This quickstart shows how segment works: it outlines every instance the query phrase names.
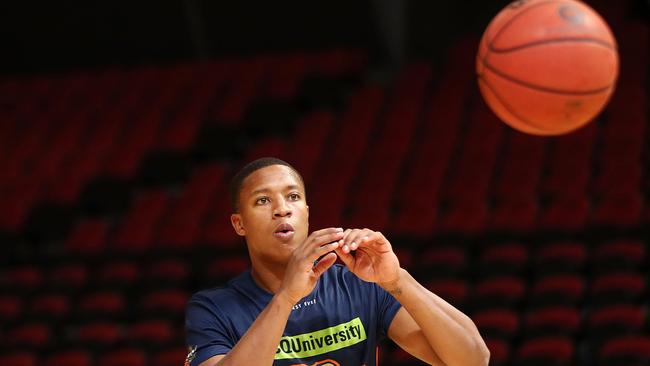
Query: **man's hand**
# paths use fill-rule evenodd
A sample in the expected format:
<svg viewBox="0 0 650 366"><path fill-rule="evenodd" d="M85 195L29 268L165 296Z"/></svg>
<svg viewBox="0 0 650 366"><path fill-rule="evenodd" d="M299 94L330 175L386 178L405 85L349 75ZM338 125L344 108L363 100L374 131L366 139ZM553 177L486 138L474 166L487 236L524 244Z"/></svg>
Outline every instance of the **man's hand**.
<svg viewBox="0 0 650 366"><path fill-rule="evenodd" d="M336 252L346 266L357 276L363 280L369 282L374 282L380 285L384 285L392 283L398 280L400 267L399 260L393 251L390 242L380 232L376 232L368 229L347 229L340 245Z"/></svg>
<svg viewBox="0 0 650 366"><path fill-rule="evenodd" d="M289 301L291 305L295 304L301 299L309 294L314 288L319 277L330 267L335 263L337 257L335 253L330 253L339 247L339 242L345 234L341 228L327 228L312 233L299 247L295 249L286 269L284 278L277 295ZM316 265L313 263L322 256Z"/></svg>

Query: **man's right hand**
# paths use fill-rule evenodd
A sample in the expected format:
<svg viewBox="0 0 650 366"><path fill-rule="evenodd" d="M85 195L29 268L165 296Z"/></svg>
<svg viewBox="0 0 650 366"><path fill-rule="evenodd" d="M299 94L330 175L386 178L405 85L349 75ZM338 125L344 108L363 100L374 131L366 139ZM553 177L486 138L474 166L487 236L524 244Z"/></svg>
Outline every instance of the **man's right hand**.
<svg viewBox="0 0 650 366"><path fill-rule="evenodd" d="M294 250L292 257L287 265L284 279L276 296L284 299L289 302L292 306L313 291L319 277L330 267L336 262L337 256L333 251L339 247L340 241L343 237L344 233L342 228L328 228L313 232L299 247ZM314 262L322 256L323 256L315 265Z"/></svg>

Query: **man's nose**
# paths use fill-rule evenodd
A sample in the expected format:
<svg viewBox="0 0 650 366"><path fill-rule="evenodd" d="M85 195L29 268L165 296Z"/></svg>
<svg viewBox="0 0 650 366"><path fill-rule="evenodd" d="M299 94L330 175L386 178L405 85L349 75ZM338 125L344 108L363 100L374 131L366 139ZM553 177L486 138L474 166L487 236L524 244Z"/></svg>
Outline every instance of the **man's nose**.
<svg viewBox="0 0 650 366"><path fill-rule="evenodd" d="M282 217L289 216L291 215L291 211L290 207L285 200L279 200L274 208L274 216L277 217Z"/></svg>

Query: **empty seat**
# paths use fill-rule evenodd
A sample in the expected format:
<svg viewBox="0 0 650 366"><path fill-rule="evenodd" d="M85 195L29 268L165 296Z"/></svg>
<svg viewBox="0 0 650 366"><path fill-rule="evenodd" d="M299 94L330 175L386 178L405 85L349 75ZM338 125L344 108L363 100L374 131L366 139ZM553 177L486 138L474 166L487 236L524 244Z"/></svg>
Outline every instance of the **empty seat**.
<svg viewBox="0 0 650 366"><path fill-rule="evenodd" d="M490 352L490 365L494 365L497 366L502 365L506 365L510 359L510 344L508 341L498 338L494 338L488 337L484 338L485 342Z"/></svg>
<svg viewBox="0 0 650 366"><path fill-rule="evenodd" d="M7 269L0 276L0 289L4 289L11 292L22 293L28 293L38 289L44 284L44 275L43 270L41 267L34 265L26 265Z"/></svg>
<svg viewBox="0 0 650 366"><path fill-rule="evenodd" d="M17 349L24 348L35 350L42 349L49 345L49 344L53 339L52 329L48 324L38 323L28 323L26 324L19 325L7 331L3 338L3 344Z"/></svg>
<svg viewBox="0 0 650 366"><path fill-rule="evenodd" d="M475 312L471 317L475 322L483 337L492 338L497 338L507 340L512 339L518 332L520 324L519 315L516 311L505 309L500 309L491 309Z"/></svg>
<svg viewBox="0 0 650 366"><path fill-rule="evenodd" d="M9 353L0 355L0 365L7 366L36 366L38 363L38 358L36 354L28 352L13 352Z"/></svg>
<svg viewBox="0 0 650 366"><path fill-rule="evenodd" d="M552 242L541 246L535 255L534 266L534 272L545 274L562 273L573 273L580 272L583 268L586 262L587 256L587 249L585 244L581 242Z"/></svg>
<svg viewBox="0 0 650 366"><path fill-rule="evenodd" d="M22 309L22 305L23 301L21 297L12 295L0 295L0 319L4 322L18 318L21 313Z"/></svg>
<svg viewBox="0 0 650 366"><path fill-rule="evenodd" d="M622 228L630 228L640 223L643 209L643 197L637 192L623 193L603 196L596 204L591 217L591 224L609 227Z"/></svg>
<svg viewBox="0 0 650 366"><path fill-rule="evenodd" d="M505 199L498 201L490 213L489 218L488 225L491 230L500 231L529 232L535 228L539 206L537 202L529 197L522 197L517 199Z"/></svg>
<svg viewBox="0 0 650 366"><path fill-rule="evenodd" d="M459 246L437 246L435 245L423 251L418 257L417 267L422 271L427 273L429 275L449 275L462 273L467 269L468 261L465 249Z"/></svg>
<svg viewBox="0 0 650 366"><path fill-rule="evenodd" d="M644 242L640 240L615 240L613 241L607 241L598 245L595 249L592 258L592 266L595 270L600 272L633 270L638 269L642 266L646 258L646 247Z"/></svg>
<svg viewBox="0 0 650 366"><path fill-rule="evenodd" d="M463 307L467 299L469 292L468 284L464 281L459 279L434 279L424 283L424 286L432 292L442 298L456 307Z"/></svg>
<svg viewBox="0 0 650 366"><path fill-rule="evenodd" d="M65 350L63 351L57 351L51 354L45 358L44 365L47 366L89 366L93 364L91 355L89 352L81 350Z"/></svg>
<svg viewBox="0 0 650 366"><path fill-rule="evenodd" d="M478 309L493 308L501 308L506 307L513 308L519 305L523 299L526 291L526 286L521 278L513 276L501 276L480 280L476 283L471 301L471 304Z"/></svg>
<svg viewBox="0 0 650 366"><path fill-rule="evenodd" d="M67 292L70 291L77 291L83 288L87 284L89 275L85 265L73 263L56 267L50 270L48 278L49 285L59 291Z"/></svg>
<svg viewBox="0 0 650 366"><path fill-rule="evenodd" d="M515 353L515 364L523 366L550 365L554 365L558 366L563 365L573 365L574 359L575 347L571 338L558 336L556 337L543 337L527 339L522 342Z"/></svg>
<svg viewBox="0 0 650 366"><path fill-rule="evenodd" d="M105 322L94 322L90 323L79 325L71 336L71 341L74 343L85 346L100 348L108 347L114 345L123 338L123 335L121 326L115 323Z"/></svg>
<svg viewBox="0 0 650 366"><path fill-rule="evenodd" d="M594 304L634 303L640 300L645 292L645 279L641 274L635 273L612 273L600 275L594 278L590 290L590 301Z"/></svg>
<svg viewBox="0 0 650 366"><path fill-rule="evenodd" d="M156 346L165 345L174 339L174 330L172 326L169 322L162 320L151 320L149 321L141 321L130 325L127 332L127 337L128 341L138 345L152 345Z"/></svg>
<svg viewBox="0 0 650 366"><path fill-rule="evenodd" d="M141 315L162 315L175 318L184 316L185 307L188 299L188 295L185 291L178 289L168 289L151 292L144 295L140 298Z"/></svg>
<svg viewBox="0 0 650 366"><path fill-rule="evenodd" d="M611 339L605 342L600 348L597 353L598 356L599 366L613 366L636 365L647 365L650 361L650 338L642 335L631 335L627 336L623 336Z"/></svg>
<svg viewBox="0 0 650 366"><path fill-rule="evenodd" d="M551 306L532 310L526 315L525 326L525 332L528 337L547 335L565 335L571 337L579 332L581 324L581 317L577 309L573 307L563 306Z"/></svg>
<svg viewBox="0 0 650 366"><path fill-rule="evenodd" d="M242 255L240 256L229 256L215 259L208 262L204 267L204 273L206 280L211 282L211 285L215 285L233 278L242 273L250 268L250 260Z"/></svg>
<svg viewBox="0 0 650 366"><path fill-rule="evenodd" d="M97 254L102 252L105 248L108 229L108 224L105 219L97 218L85 218L78 222L70 233L66 242L66 249L73 253L92 254Z"/></svg>
<svg viewBox="0 0 650 366"><path fill-rule="evenodd" d="M577 304L582 300L585 290L585 283L583 278L579 275L565 274L559 274L540 278L535 281L532 286L529 301L533 306L540 306L563 305L572 306Z"/></svg>
<svg viewBox="0 0 650 366"><path fill-rule="evenodd" d="M166 259L151 263L145 270L145 279L148 283L149 286L177 286L183 284L188 278L190 273L186 262L179 259Z"/></svg>
<svg viewBox="0 0 650 366"><path fill-rule="evenodd" d="M628 304L606 306L595 310L588 316L588 334L592 337L600 339L614 335L629 334L638 332L642 332L645 324L646 318L643 308L641 306Z"/></svg>
<svg viewBox="0 0 650 366"><path fill-rule="evenodd" d="M97 366L143 366L147 365L147 358L145 354L142 350L131 348L124 348L106 352L98 358Z"/></svg>
<svg viewBox="0 0 650 366"><path fill-rule="evenodd" d="M52 293L50 294L44 294L33 298L29 306L28 310L30 318L54 321L65 319L70 312L71 303L68 295L60 293Z"/></svg>
<svg viewBox="0 0 650 366"><path fill-rule="evenodd" d="M521 243L513 242L507 242L505 243L491 244L485 245L479 257L478 265L482 274L487 275L515 275L521 273L526 267L528 263L529 253L528 247Z"/></svg>
<svg viewBox="0 0 650 366"><path fill-rule="evenodd" d="M123 315L126 303L122 294L118 292L108 291L100 291L102 292L91 293L86 295L79 300L78 310L81 316L92 318L115 318Z"/></svg>
<svg viewBox="0 0 650 366"><path fill-rule="evenodd" d="M113 288L122 288L131 286L138 281L141 275L141 270L139 265L135 262L120 260L106 263L99 268L95 276L95 285L99 285L100 287Z"/></svg>
<svg viewBox="0 0 650 366"><path fill-rule="evenodd" d="M171 347L173 348L163 350L153 355L151 364L158 366L175 366L182 365L186 358L189 352L186 347Z"/></svg>
<svg viewBox="0 0 650 366"><path fill-rule="evenodd" d="M584 193L571 196L558 197L552 200L547 207L543 209L538 222L539 228L548 230L567 231L578 231L584 229L587 222L590 204Z"/></svg>

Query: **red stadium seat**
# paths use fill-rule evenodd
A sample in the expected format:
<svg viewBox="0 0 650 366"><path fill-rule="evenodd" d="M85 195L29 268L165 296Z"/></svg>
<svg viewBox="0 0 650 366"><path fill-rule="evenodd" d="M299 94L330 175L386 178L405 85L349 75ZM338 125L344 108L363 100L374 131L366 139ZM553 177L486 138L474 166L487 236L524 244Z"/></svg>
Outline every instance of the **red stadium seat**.
<svg viewBox="0 0 650 366"><path fill-rule="evenodd" d="M565 335L571 337L577 334L581 326L581 317L578 310L574 307L558 306L546 307L533 310L526 315L524 331L528 336L555 335Z"/></svg>
<svg viewBox="0 0 650 366"><path fill-rule="evenodd" d="M529 259L529 248L523 244L515 242L507 242L490 245L486 245L479 256L478 263L479 268L482 274L489 275L515 275L521 273L527 266Z"/></svg>
<svg viewBox="0 0 650 366"><path fill-rule="evenodd" d="M94 284L104 288L122 288L130 286L137 282L140 278L141 274L141 267L135 262L120 260L115 261L106 263L98 269L95 277Z"/></svg>
<svg viewBox="0 0 650 366"><path fill-rule="evenodd" d="M98 360L97 365L100 366L144 366L148 364L146 354L142 350L130 348L125 348L104 353Z"/></svg>
<svg viewBox="0 0 650 366"><path fill-rule="evenodd" d="M457 274L462 273L468 268L468 260L466 251L464 248L457 246L431 246L430 248L425 250L419 255L417 266L431 274Z"/></svg>
<svg viewBox="0 0 650 366"><path fill-rule="evenodd" d="M585 244L581 242L552 242L547 244L542 245L534 256L534 271L541 274L564 273L573 273L580 272L585 265L587 258L587 249Z"/></svg>
<svg viewBox="0 0 650 366"><path fill-rule="evenodd" d="M622 272L620 273L611 273L599 275L593 279L590 290L590 301L595 304L633 303L642 299L645 292L646 281L643 275L636 273Z"/></svg>
<svg viewBox="0 0 650 366"><path fill-rule="evenodd" d="M497 277L479 280L476 284L471 302L477 309L512 307L519 305L525 296L526 288L524 281L521 278L513 276L501 276Z"/></svg>
<svg viewBox="0 0 650 366"><path fill-rule="evenodd" d="M516 311L503 309L490 309L476 312L471 316L483 336L489 338L496 338L508 340L512 339L517 333L519 330L520 324L519 315Z"/></svg>
<svg viewBox="0 0 650 366"><path fill-rule="evenodd" d="M12 328L7 331L3 338L3 343L6 345L17 349L26 348L34 350L43 349L53 341L53 333L51 328L49 325L42 323L27 323Z"/></svg>
<svg viewBox="0 0 650 366"><path fill-rule="evenodd" d="M100 254L105 248L108 228L108 224L105 219L89 218L78 222L67 239L66 245L66 249L72 252L87 254Z"/></svg>
<svg viewBox="0 0 650 366"><path fill-rule="evenodd" d="M452 304L456 307L462 307L466 303L469 293L469 289L468 285L465 281L456 279L434 279L424 283L423 285L432 292Z"/></svg>
<svg viewBox="0 0 650 366"><path fill-rule="evenodd" d="M4 295L0 295L0 319L6 321L18 318L22 310L22 305L23 301L21 297L13 295L6 295L2 294Z"/></svg>
<svg viewBox="0 0 650 366"><path fill-rule="evenodd" d="M45 358L44 366L90 366L93 364L91 355L89 352L80 350L66 350L64 351L58 351L53 353Z"/></svg>
<svg viewBox="0 0 650 366"><path fill-rule="evenodd" d="M101 348L109 347L118 343L123 338L122 329L118 324L107 322L96 322L92 323L89 323L78 326L75 333L71 335L73 341L80 345Z"/></svg>
<svg viewBox="0 0 650 366"><path fill-rule="evenodd" d="M571 274L558 274L540 278L533 283L529 300L530 303L536 306L542 306L563 305L572 306L578 303L582 300L585 290L585 282L582 276Z"/></svg>
<svg viewBox="0 0 650 366"><path fill-rule="evenodd" d="M597 271L620 271L640 269L644 262L646 257L646 246L644 242L640 240L615 240L611 241L607 241L598 245L594 250L592 258L593 268Z"/></svg>
<svg viewBox="0 0 650 366"><path fill-rule="evenodd" d="M150 345L159 346L169 344L175 337L173 326L168 322L163 320L150 320L148 321L141 321L130 325L126 334L128 341L138 345Z"/></svg>
<svg viewBox="0 0 650 366"><path fill-rule="evenodd" d="M55 294L45 294L34 298L31 303L28 309L30 316L36 319L42 319L52 321L60 320L66 318L70 313L71 306L69 297L67 295L54 293Z"/></svg>
<svg viewBox="0 0 650 366"><path fill-rule="evenodd" d="M88 294L82 297L79 301L78 307L79 315L92 318L107 318L105 317L114 318L122 315L126 307L126 302L122 293L115 291L101 291Z"/></svg>
<svg viewBox="0 0 650 366"><path fill-rule="evenodd" d="M518 348L515 354L515 364L520 365L564 365L568 366L574 364L575 347L571 338L558 336L556 337L543 337L524 340Z"/></svg>
<svg viewBox="0 0 650 366"><path fill-rule="evenodd" d="M12 352L0 356L0 365L7 366L34 366L38 365L38 359L37 355L29 352Z"/></svg>
<svg viewBox="0 0 650 366"><path fill-rule="evenodd" d="M50 286L55 288L60 291L75 291L81 289L88 283L89 275L86 266L73 263L56 267L49 271L48 281Z"/></svg>
<svg viewBox="0 0 650 366"><path fill-rule="evenodd" d="M599 366L612 365L618 366L621 365L647 365L650 360L650 338L642 335L628 335L610 339L603 344L598 351Z"/></svg>
<svg viewBox="0 0 650 366"><path fill-rule="evenodd" d="M167 349L159 352L152 356L151 364L158 366L175 366L182 365L185 360L188 353L187 348L183 347L174 347L176 348Z"/></svg>
<svg viewBox="0 0 650 366"><path fill-rule="evenodd" d="M504 365L508 364L510 357L511 350L510 349L510 345L507 341L497 338L488 338L490 337L484 339L490 352L490 365L496 365L494 366Z"/></svg>
<svg viewBox="0 0 650 366"><path fill-rule="evenodd" d="M589 334L595 335L627 334L637 332L642 332L646 321L646 316L642 307L637 305L624 304L607 306L595 310L589 315L588 320Z"/></svg>

